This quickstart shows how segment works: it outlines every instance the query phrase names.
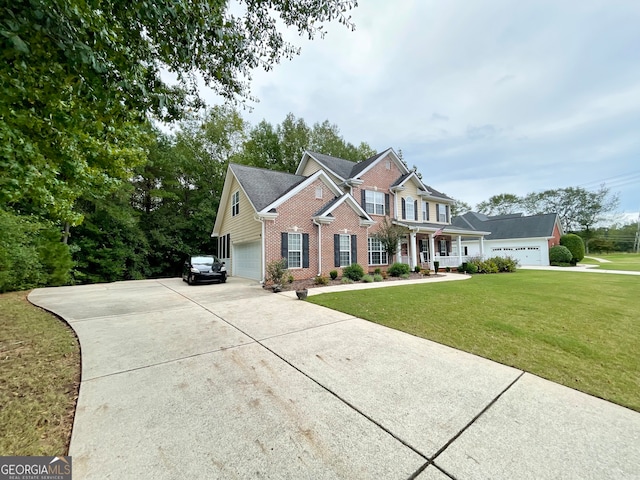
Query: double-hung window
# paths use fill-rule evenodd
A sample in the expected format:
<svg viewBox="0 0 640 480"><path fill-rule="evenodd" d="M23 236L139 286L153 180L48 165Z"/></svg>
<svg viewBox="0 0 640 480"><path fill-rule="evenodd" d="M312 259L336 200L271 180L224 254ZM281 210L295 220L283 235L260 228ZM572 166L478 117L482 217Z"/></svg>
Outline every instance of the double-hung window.
<svg viewBox="0 0 640 480"><path fill-rule="evenodd" d="M423 201L422 204L422 220L425 221L429 221L429 203L425 201Z"/></svg>
<svg viewBox="0 0 640 480"><path fill-rule="evenodd" d="M351 265L351 236L347 234L341 234L339 241L339 251L340 267L348 266Z"/></svg>
<svg viewBox="0 0 640 480"><path fill-rule="evenodd" d="M368 240L369 265L384 265L388 264L387 253L384 249L382 243L379 238L373 237L369 237Z"/></svg>
<svg viewBox="0 0 640 480"><path fill-rule="evenodd" d="M287 262L288 268L302 268L302 233L288 233L288 253Z"/></svg>
<svg viewBox="0 0 640 480"><path fill-rule="evenodd" d="M445 223L447 222L447 206L443 204L437 204L438 222Z"/></svg>
<svg viewBox="0 0 640 480"><path fill-rule="evenodd" d="M232 216L235 216L239 214L239 191L236 191L232 196Z"/></svg>
<svg viewBox="0 0 640 480"><path fill-rule="evenodd" d="M385 195L383 192L371 191L367 190L365 193L365 209L368 214L385 215Z"/></svg>

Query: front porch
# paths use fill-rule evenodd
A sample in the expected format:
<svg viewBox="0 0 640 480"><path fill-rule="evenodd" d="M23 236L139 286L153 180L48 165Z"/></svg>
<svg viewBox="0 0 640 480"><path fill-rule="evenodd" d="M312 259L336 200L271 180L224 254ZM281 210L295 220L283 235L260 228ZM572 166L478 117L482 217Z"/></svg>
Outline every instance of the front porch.
<svg viewBox="0 0 640 480"><path fill-rule="evenodd" d="M473 230L464 230L456 227L433 224L399 224L407 228L408 232L404 239L399 243L396 258L401 262L409 265L412 270L418 265L424 269L433 270L435 261L439 262L439 268L455 268L472 258L467 253L467 247L462 247L462 241L476 240L479 244L480 257L484 257L484 236L491 232L481 232Z"/></svg>

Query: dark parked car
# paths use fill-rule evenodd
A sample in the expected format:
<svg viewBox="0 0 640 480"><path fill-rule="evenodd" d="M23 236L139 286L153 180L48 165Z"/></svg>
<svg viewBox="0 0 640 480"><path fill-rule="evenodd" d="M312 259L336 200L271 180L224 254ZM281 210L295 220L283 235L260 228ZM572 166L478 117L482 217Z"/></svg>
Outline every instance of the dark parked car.
<svg viewBox="0 0 640 480"><path fill-rule="evenodd" d="M226 282L227 274L225 263L220 261L216 256L210 255L197 255L186 258L183 268L182 279L190 285L199 282L203 282L218 281L222 283Z"/></svg>

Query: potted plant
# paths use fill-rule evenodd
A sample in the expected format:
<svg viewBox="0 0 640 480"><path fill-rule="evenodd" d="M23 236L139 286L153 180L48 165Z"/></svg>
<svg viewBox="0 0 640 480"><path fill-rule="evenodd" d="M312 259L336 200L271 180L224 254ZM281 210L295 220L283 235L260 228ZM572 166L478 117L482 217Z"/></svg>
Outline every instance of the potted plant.
<svg viewBox="0 0 640 480"><path fill-rule="evenodd" d="M434 274L436 275L438 274L439 266L439 261L435 261L433 262L434 264Z"/></svg>
<svg viewBox="0 0 640 480"><path fill-rule="evenodd" d="M296 294L298 299L301 300L305 300L307 297L308 293L308 289L304 288L305 289L296 290Z"/></svg>

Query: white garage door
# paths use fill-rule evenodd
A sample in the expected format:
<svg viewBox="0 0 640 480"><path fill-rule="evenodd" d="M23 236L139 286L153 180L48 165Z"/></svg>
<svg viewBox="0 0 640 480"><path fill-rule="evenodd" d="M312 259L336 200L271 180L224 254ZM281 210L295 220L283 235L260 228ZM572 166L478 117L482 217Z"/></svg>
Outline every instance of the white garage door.
<svg viewBox="0 0 640 480"><path fill-rule="evenodd" d="M233 245L232 262L233 275L257 280L261 280L261 252L260 241L255 242L245 243Z"/></svg>
<svg viewBox="0 0 640 480"><path fill-rule="evenodd" d="M519 246L517 247L498 247L492 248L492 256L510 257L517 260L521 266L538 266L542 265L541 249L537 246Z"/></svg>

